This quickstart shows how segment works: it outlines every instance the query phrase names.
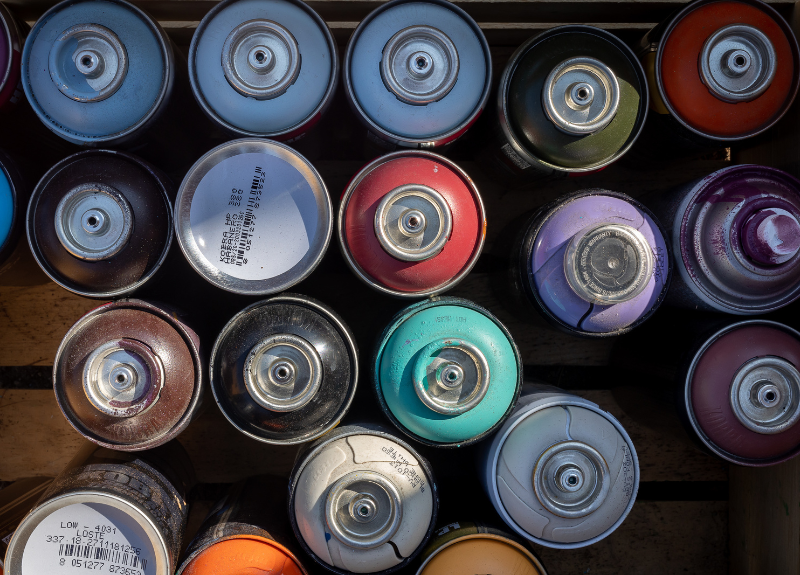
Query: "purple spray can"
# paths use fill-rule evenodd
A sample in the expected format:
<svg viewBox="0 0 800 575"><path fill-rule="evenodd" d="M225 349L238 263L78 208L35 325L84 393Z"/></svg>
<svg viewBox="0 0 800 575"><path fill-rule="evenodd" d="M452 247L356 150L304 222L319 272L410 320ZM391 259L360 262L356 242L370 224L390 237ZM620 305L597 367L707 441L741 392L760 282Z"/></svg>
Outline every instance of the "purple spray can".
<svg viewBox="0 0 800 575"><path fill-rule="evenodd" d="M634 328L648 318L664 299L670 282L671 270L668 246L660 225L653 215L639 203L624 194L600 189L590 189L576 192L543 207L529 221L512 257L512 272L519 291L550 322L568 333L590 337L602 337L622 334Z"/></svg>

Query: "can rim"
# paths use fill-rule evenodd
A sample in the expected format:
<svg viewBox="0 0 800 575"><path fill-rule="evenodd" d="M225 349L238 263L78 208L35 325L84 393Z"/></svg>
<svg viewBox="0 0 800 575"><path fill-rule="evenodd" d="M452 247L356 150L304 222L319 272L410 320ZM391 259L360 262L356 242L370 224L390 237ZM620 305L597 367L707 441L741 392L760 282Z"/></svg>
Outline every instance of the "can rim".
<svg viewBox="0 0 800 575"><path fill-rule="evenodd" d="M241 138L226 142L208 151L192 165L181 182L175 201L173 223L179 246L189 264L200 276L213 285L226 291L242 295L270 295L287 289L306 279L317 267L326 253L330 243L333 225L332 202L324 180L309 160L292 148L280 142L263 138ZM193 197L206 174L215 166L246 151L257 151L264 148L270 148L276 153L271 155L291 165L303 175L316 199L316 206L320 216L320 232L316 248L313 244L302 259L288 270L276 277L254 280L241 279L227 274L210 263L200 252L191 229L190 217ZM275 279L290 272L305 262L304 269L294 273L290 278L276 284ZM272 287L262 287L269 283Z"/></svg>
<svg viewBox="0 0 800 575"><path fill-rule="evenodd" d="M165 175L147 161L126 152L104 149L84 150L68 156L53 166L44 174L34 188L27 207L25 227L28 245L37 264L49 278L64 289L81 296L98 299L109 299L131 294L151 279L160 269L166 260L173 242L173 206L169 198L168 180ZM63 169L70 163L94 155L105 157L120 157L135 164L146 171L156 183L161 192L161 197L164 202L166 211L167 239L160 257L153 266L150 272L131 285L108 291L96 291L79 289L69 284L56 274L39 251L36 230L33 220L35 208L45 186Z"/></svg>
<svg viewBox="0 0 800 575"><path fill-rule="evenodd" d="M774 328L793 336L800 342L800 332L784 324L775 321L762 319L751 319L731 323L708 336L700 347L693 355L683 382L683 392L682 396L690 426L705 447L709 449L713 454L730 463L748 467L762 467L777 464L788 460L800 454L800 444L786 454L773 458L762 460L740 457L723 450L718 445L714 444L701 428L695 415L691 397L691 385L697 365L710 346L723 336L735 330L749 326L764 326Z"/></svg>
<svg viewBox="0 0 800 575"><path fill-rule="evenodd" d="M421 298L440 294L456 286L472 271L482 253L485 242L487 221L485 207L479 191L471 177L454 162L436 153L419 150L400 150L380 156L363 167L351 179L341 197L337 218L337 235L340 248L348 267L363 283L380 292L403 299ZM350 199L362 181L378 167L401 157L416 157L425 158L439 163L455 172L462 180L469 190L478 205L479 211L480 239L465 267L455 276L442 285L424 291L408 292L397 290L381 285L364 271L354 259L349 249L345 235L345 218Z"/></svg>
<svg viewBox="0 0 800 575"><path fill-rule="evenodd" d="M301 575L308 575L308 572L294 553L286 547L278 542L259 535L248 533L226 535L207 543L194 551L183 559L183 562L179 565L175 575L182 575L192 562L204 552L217 544L227 541L237 539L246 539L255 540L276 548L287 556L298 568Z"/></svg>
<svg viewBox="0 0 800 575"><path fill-rule="evenodd" d="M399 431L408 437L427 446L443 448L460 448L479 442L505 424L515 408L521 392L523 379L523 365L520 352L509 330L491 311L463 298L445 296L431 298L411 305L399 311L392 319L382 333L375 346L372 356L372 388L377 398L383 413ZM394 332L406 319L423 310L442 305L455 305L467 308L480 313L492 321L505 335L514 352L514 357L517 367L517 382L514 395L505 412L494 425L482 433L465 441L444 443L430 440L416 434L402 425L389 407L383 395L380 383L380 366L384 347Z"/></svg>
<svg viewBox="0 0 800 575"><path fill-rule="evenodd" d="M75 131L68 131L51 121L36 99L28 80L29 72L28 60L34 43L42 27L58 12L75 4L87 2L92 0L65 0L51 7L37 20L26 39L21 60L21 82L27 99L39 119L49 129L60 137L71 142L81 144L91 143L110 146L119 145L150 124L160 115L164 104L171 94L175 81L175 56L169 38L158 22L141 9L126 0L104 0L117 4L134 13L152 30L161 47L161 52L164 59L164 72L160 91L150 110L134 124L119 132L102 136L92 136L80 135Z"/></svg>
<svg viewBox="0 0 800 575"><path fill-rule="evenodd" d="M21 35L15 19L8 8L4 4L0 3L0 23L5 31L7 38L8 59L5 74L0 79L0 90L4 89L12 73L12 67L15 44L18 49Z"/></svg>
<svg viewBox="0 0 800 575"><path fill-rule="evenodd" d="M8 262L8 260L16 248L18 243L21 243L20 235L25 227L21 221L20 212L25 210L27 206L19 206L20 200L23 199L20 188L23 187L22 178L11 157L0 151L0 175L5 176L8 182L12 198L12 205L11 224L6 239L0 246L0 274L7 263L13 266L13 262Z"/></svg>
<svg viewBox="0 0 800 575"><path fill-rule="evenodd" d="M203 393L203 364L195 339L185 325L168 312L149 302L137 299L119 299L98 306L84 315L70 328L61 341L54 358L52 377L54 394L60 410L69 424L83 437L99 446L118 451L133 452L147 450L164 444L176 437L188 426L199 406ZM191 354L196 373L192 397L184 413L175 425L161 436L147 441L128 444L120 444L108 442L96 437L81 426L79 421L70 414L59 393L59 365L72 336L83 328L97 316L110 310L130 308L154 314L165 321L179 333Z"/></svg>
<svg viewBox="0 0 800 575"><path fill-rule="evenodd" d="M196 79L197 71L195 63L195 58L199 39L210 22L219 12L240 0L224 0L213 7L203 18L193 34L188 55L188 73L192 93L199 106L208 117L226 129L239 136L277 138L284 136L290 136L302 131L314 123L316 117L322 114L329 107L338 86L339 78L339 60L338 49L329 26L314 9L300 0L283 0L304 10L315 22L323 33L329 47L331 55L331 74L327 89L316 108L298 123L285 129L273 132L256 132L237 127L225 120L213 110L202 96Z"/></svg>
<svg viewBox="0 0 800 575"><path fill-rule="evenodd" d="M755 7L770 16L780 28L790 45L795 64L792 86L789 98L783 109L769 122L757 130L744 135L733 137L723 137L711 135L694 128L684 121L675 111L667 96L663 85L661 72L664 47L669 36L682 19L691 12L700 7L720 0L695 0L687 5L676 14L669 22L657 43L654 75L659 95L670 115L692 133L716 142L734 142L753 137L764 132L781 120L791 107L800 88L800 48L796 37L784 18L771 6L759 0L734 0L737 2Z"/></svg>
<svg viewBox="0 0 800 575"><path fill-rule="evenodd" d="M557 172L580 173L597 171L613 163L626 154L635 143L643 130L649 107L649 93L646 75L641 63L629 46L621 41L618 37L607 31L594 26L578 24L569 24L555 27L532 37L525 42L512 54L501 75L497 93L497 107L496 111L502 133L505 139L515 152L531 165L542 165ZM570 32L582 32L594 34L608 41L625 55L639 80L641 89L639 105L640 112L637 119L638 127L634 126L634 130L625 144L612 157L600 163L578 168L561 166L535 156L521 143L512 129L508 117L508 100L506 96L509 89L511 80L517 66L524 55L538 43L555 35Z"/></svg>
<svg viewBox="0 0 800 575"><path fill-rule="evenodd" d="M422 575L427 565L444 550L458 543L472 539L489 539L495 541L501 542L514 548L522 553L538 570L540 575L547 575L547 571L539 559L528 549L519 542L509 537L505 537L496 533L478 533L466 534L446 542L425 558L415 575Z"/></svg>
<svg viewBox="0 0 800 575"><path fill-rule="evenodd" d="M488 487L491 491L490 497L494 507L509 527L526 539L546 547L558 549L577 549L593 544L605 538L615 531L627 517L635 503L639 488L640 472L638 456L634 445L629 435L617 419L598 405L586 399L562 391L562 395L556 395L544 398L521 406L518 414L512 414L505 427L496 435L491 444L491 448L497 445L488 463L488 470L490 474ZM633 460L633 468L635 477L634 486L630 499L624 511L616 521L602 533L596 536L582 541L570 543L558 543L530 535L511 518L502 502L497 484L497 470L500 454L503 446L508 437L515 428L530 416L547 408L564 406L575 406L593 411L613 425L625 441ZM528 406L534 406L526 410Z"/></svg>
<svg viewBox="0 0 800 575"><path fill-rule="evenodd" d="M392 142L404 147L416 147L425 145L435 147L441 146L454 140L468 129L485 108L490 96L492 84L492 61L490 48L483 32L475 21L468 13L458 6L446 0L392 0L381 5L368 14L358 25L348 41L342 67L345 92L348 101L361 121L367 125L370 130L380 135L382 139ZM424 2L445 7L458 15L473 29L482 48L487 68L487 73L481 98L471 114L460 124L451 130L426 138L411 138L392 133L376 124L365 112L355 96L352 84L349 65L357 39L370 22L380 13L402 3Z"/></svg>
<svg viewBox="0 0 800 575"><path fill-rule="evenodd" d="M7 549L5 565L6 570L15 569L21 571L25 548L34 530L52 513L73 504L94 503L107 505L124 512L136 522L146 533L156 556L156 566L160 558L166 570L170 568L177 558L173 557L170 549L160 530L149 513L134 503L114 494L101 491L80 490L61 494L38 505L28 513L12 536ZM17 547L22 544L19 539L24 539L24 545L16 555Z"/></svg>

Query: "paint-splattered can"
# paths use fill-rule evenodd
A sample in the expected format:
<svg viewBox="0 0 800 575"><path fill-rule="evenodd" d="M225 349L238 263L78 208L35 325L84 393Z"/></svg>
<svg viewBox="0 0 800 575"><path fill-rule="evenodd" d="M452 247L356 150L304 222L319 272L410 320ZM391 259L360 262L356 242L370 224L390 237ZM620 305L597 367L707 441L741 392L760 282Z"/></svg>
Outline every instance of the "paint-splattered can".
<svg viewBox="0 0 800 575"><path fill-rule="evenodd" d="M476 22L459 7L444 0L394 0L377 8L360 23L349 40L343 68L345 91L352 108L366 127L373 140L387 147L433 148L453 142L471 126L486 105L491 85L492 67L488 43Z"/></svg>
<svg viewBox="0 0 800 575"><path fill-rule="evenodd" d="M322 178L309 161L286 145L265 139L247 138L232 141L216 147L198 160L186 175L179 189L175 207L175 230L182 251L193 268L209 282L225 290L246 295L267 295L282 291L305 279L317 266L327 250L333 226L331 201Z"/></svg>
<svg viewBox="0 0 800 575"><path fill-rule="evenodd" d="M24 518L10 541L4 568L5 575L26 575L30 573L62 573L66 575L84 574L90 571L147 575L171 575L175 570L188 515L186 494L193 480L190 461L179 444L171 443L141 455L132 455L95 448L89 452L83 451L49 487L36 507Z"/></svg>
<svg viewBox="0 0 800 575"><path fill-rule="evenodd" d="M444 526L436 530L433 540L421 555L421 564L416 575L448 575L454 573L513 573L517 575L548 575L541 562L521 540L505 532L481 523L467 522L456 522Z"/></svg>
<svg viewBox="0 0 800 575"><path fill-rule="evenodd" d="M60 408L70 424L87 439L101 446L124 451L137 451L158 446L177 436L197 413L202 399L204 372L197 335L170 311L140 300L117 300L90 311L69 330L62 341L54 360L53 379L55 394Z"/></svg>
<svg viewBox="0 0 800 575"><path fill-rule="evenodd" d="M9 106L15 104L22 96L22 91L20 85L21 73L20 69L24 32L27 28L15 18L6 6L0 3L0 111L5 112Z"/></svg>
<svg viewBox="0 0 800 575"><path fill-rule="evenodd" d="M285 479L271 476L257 476L235 484L207 517L194 540L190 544L176 575L240 575L244 573L257 572L279 575L307 575L294 549L297 545L291 533L288 520L285 498Z"/></svg>
<svg viewBox="0 0 800 575"><path fill-rule="evenodd" d="M594 403L554 387L526 384L516 409L485 448L481 456L480 478L494 507L509 527L524 538L544 546L563 549L585 547L611 534L623 521L634 504L639 482L639 464L634 447L628 435L617 420Z"/></svg>
<svg viewBox="0 0 800 575"><path fill-rule="evenodd" d="M29 191L14 161L6 153L0 152L0 274L8 270L15 262L19 258L18 249L25 226L24 221L29 195Z"/></svg>
<svg viewBox="0 0 800 575"><path fill-rule="evenodd" d="M645 200L666 227L677 269L667 300L671 304L694 309L698 308L741 315L754 315L776 310L796 300L800 295L800 181L788 174L773 168L751 165L739 165L725 168L670 192Z"/></svg>
<svg viewBox="0 0 800 575"><path fill-rule="evenodd" d="M195 97L202 108L213 120L228 131L241 136L261 136L287 141L300 137L318 121L331 102L338 81L338 51L329 28L314 10L299 0L227 0L216 6L204 17L193 36L189 59L189 75Z"/></svg>
<svg viewBox="0 0 800 575"><path fill-rule="evenodd" d="M93 146L115 146L131 143L148 131L165 111L176 83L176 60L172 44L159 24L137 7L123 0L68 0L54 6L39 19L26 40L22 58L22 84L28 100L42 122L57 135L75 144Z"/></svg>
<svg viewBox="0 0 800 575"><path fill-rule="evenodd" d="M519 394L522 378L522 363L517 347L507 329L487 310L465 299L444 297L418 303L401 310L384 331L376 348L373 365L373 384L383 411L400 430L417 441L433 446L460 447L478 441L500 426L511 411Z"/></svg>
<svg viewBox="0 0 800 575"><path fill-rule="evenodd" d="M613 34L591 26L569 25L554 28L531 38L513 54L502 75L497 95L492 135L487 147L493 162L502 172L513 176L530 177L562 176L601 169L622 156L634 143L643 127L648 103L647 83L644 71L632 51Z"/></svg>
<svg viewBox="0 0 800 575"><path fill-rule="evenodd" d="M791 28L775 9L758 0L696 0L648 33L640 44L640 56L648 75L651 99L647 144L661 140L655 148L670 155L691 153L720 147L761 133L776 123L792 104L800 84L800 55L797 42Z"/></svg>
<svg viewBox="0 0 800 575"><path fill-rule="evenodd" d="M172 207L169 197L173 192L174 186L161 171L133 155L109 150L86 151L67 157L49 170L35 188L28 207L27 220L28 243L37 261L46 274L65 289L86 297L109 298L132 293L153 277L165 261L172 242Z"/></svg>
<svg viewBox="0 0 800 575"><path fill-rule="evenodd" d="M653 215L637 201L621 193L599 189L591 189L577 192L543 207L530 220L512 259L512 274L524 297L554 325L569 333L590 337L616 336L632 329L652 315L667 295L671 274L671 260L666 235Z"/></svg>
<svg viewBox="0 0 800 575"><path fill-rule="evenodd" d="M0 490L0 575L3 574L4 560L11 537L21 521L35 505L52 482L53 478L45 477L33 477L18 480Z"/></svg>
<svg viewBox="0 0 800 575"><path fill-rule="evenodd" d="M470 272L481 253L485 237L486 217L482 201L476 186L465 172L446 158L429 152L415 151L400 151L381 157L369 164L354 176L343 195L338 216L338 230L340 246L347 262L356 275L372 287L382 292L401 297L421 297L440 293L454 286Z"/></svg>
<svg viewBox="0 0 800 575"><path fill-rule="evenodd" d="M294 444L316 439L337 425L347 412L355 394L358 376L358 355L354 337L341 318L332 310L320 302L304 296L285 294L252 305L237 314L222 330L213 349L210 367L211 386L217 403L225 416L236 428L254 439L275 444Z"/></svg>
<svg viewBox="0 0 800 575"><path fill-rule="evenodd" d="M432 534L435 524L438 506L438 495L430 465L408 444L378 427L354 425L337 428L315 443L299 458L290 478L289 489L289 515L297 539L314 560L329 570L342 575L353 573L390 573L405 567L415 558Z"/></svg>

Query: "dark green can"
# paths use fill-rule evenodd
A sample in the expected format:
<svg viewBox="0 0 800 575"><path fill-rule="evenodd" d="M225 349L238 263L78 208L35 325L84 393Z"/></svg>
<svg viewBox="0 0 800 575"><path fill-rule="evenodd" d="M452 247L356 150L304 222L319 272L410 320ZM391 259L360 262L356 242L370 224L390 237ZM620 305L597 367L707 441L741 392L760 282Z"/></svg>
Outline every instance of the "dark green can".
<svg viewBox="0 0 800 575"><path fill-rule="evenodd" d="M621 157L632 146L642 129L648 106L648 91L644 70L632 51L614 35L593 26L571 25L551 29L528 40L512 56L503 73L498 90L490 153L496 165L513 176L556 177L599 170Z"/></svg>

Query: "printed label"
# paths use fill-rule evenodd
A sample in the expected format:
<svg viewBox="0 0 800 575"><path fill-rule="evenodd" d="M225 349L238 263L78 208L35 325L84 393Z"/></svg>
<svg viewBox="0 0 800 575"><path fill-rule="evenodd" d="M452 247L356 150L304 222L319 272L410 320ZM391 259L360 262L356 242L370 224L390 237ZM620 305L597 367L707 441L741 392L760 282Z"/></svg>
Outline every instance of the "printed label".
<svg viewBox="0 0 800 575"><path fill-rule="evenodd" d="M248 153L229 158L214 166L201 180L194 194L190 210L190 223L193 236L201 253L211 265L231 276L246 280L263 280L275 277L288 271L300 262L314 243L319 217L317 202L312 189L306 179L296 168L277 157L260 153Z"/></svg>
<svg viewBox="0 0 800 575"><path fill-rule="evenodd" d="M403 476L414 490L418 488L422 494L426 491L426 483L422 473L417 471L416 467L411 465L408 459L403 456L394 446L389 445L381 447L381 451L390 457L392 461L388 463L394 468L398 475Z"/></svg>
<svg viewBox="0 0 800 575"><path fill-rule="evenodd" d="M33 531L25 547L22 562L22 575L68 575L94 573L108 573L122 575L156 575L155 551L141 526L125 512L105 504L86 503L69 505L56 511L43 520Z"/></svg>
<svg viewBox="0 0 800 575"><path fill-rule="evenodd" d="M531 165L515 152L511 146L507 143L500 148L503 152L518 168L523 170L529 168Z"/></svg>

